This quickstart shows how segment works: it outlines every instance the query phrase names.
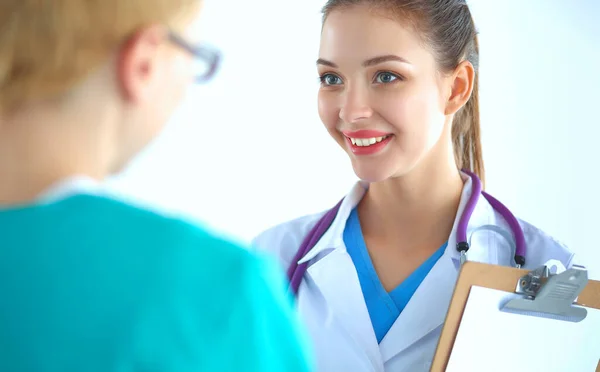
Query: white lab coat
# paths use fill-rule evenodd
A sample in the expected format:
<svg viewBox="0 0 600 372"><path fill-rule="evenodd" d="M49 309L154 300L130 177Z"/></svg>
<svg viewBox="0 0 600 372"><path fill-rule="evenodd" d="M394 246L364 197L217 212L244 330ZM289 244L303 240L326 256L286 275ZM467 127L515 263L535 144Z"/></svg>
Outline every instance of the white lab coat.
<svg viewBox="0 0 600 372"><path fill-rule="evenodd" d="M343 202L333 224L316 245L300 262L310 262L300 287L297 304L298 309L312 339L319 372L371 372L412 372L429 371L458 273L460 256L456 249L456 226L471 192L471 179L464 174L465 183L453 231L449 238L446 251L424 280L382 341L378 344L361 290L356 270L343 242L343 233L348 216L366 192L366 185L360 182L354 186ZM284 269L288 268L304 237L325 212L303 217L275 226L256 237L252 243L255 248L273 253L280 261ZM572 266L573 254L564 246L533 226L520 220L527 244L525 269L537 268L551 259L558 260L567 268ZM502 265L514 265L514 259L509 244L503 236L494 232L485 230L474 232L468 254L469 260ZM468 226L467 237L477 227L490 224L499 226L510 231L503 219L484 198L480 197Z"/></svg>

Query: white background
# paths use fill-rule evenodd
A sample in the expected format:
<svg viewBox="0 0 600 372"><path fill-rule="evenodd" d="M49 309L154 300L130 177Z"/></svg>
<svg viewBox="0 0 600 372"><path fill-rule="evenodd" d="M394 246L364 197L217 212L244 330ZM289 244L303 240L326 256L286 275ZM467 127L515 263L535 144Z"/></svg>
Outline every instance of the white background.
<svg viewBox="0 0 600 372"><path fill-rule="evenodd" d="M206 1L203 23L205 38L222 50L225 59L215 82L193 90L160 139L138 158L124 174L111 182L113 187L137 198L199 219L233 238L248 241L262 230L282 221L329 208L347 192L355 180L349 161L323 128L317 115L316 96L318 85L315 64L318 51L321 0L282 1L278 0L246 1ZM470 0L470 4L480 33L481 59L481 103L484 157L487 170L487 190L503 202L518 216L538 226L559 240L567 243L589 269L592 278L600 279L599 213L600 207L600 174L598 140L600 133L600 2L593 0L560 1L556 0Z"/></svg>

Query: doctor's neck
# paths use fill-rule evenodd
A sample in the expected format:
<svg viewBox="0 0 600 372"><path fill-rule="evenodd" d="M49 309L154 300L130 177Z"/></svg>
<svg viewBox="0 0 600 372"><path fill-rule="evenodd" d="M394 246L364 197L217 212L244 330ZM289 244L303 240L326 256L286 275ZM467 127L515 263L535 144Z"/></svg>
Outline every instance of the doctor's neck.
<svg viewBox="0 0 600 372"><path fill-rule="evenodd" d="M99 180L105 178L110 172L115 152L114 143L115 133L111 129L111 113L95 110L86 102L71 102L68 106L58 105L54 103L38 103L29 105L9 116L0 116L0 205L24 204L33 200L53 184L65 178L78 175L87 176Z"/></svg>
<svg viewBox="0 0 600 372"><path fill-rule="evenodd" d="M359 212L361 216L361 221L369 225L368 229L373 233L380 236L394 235L409 237L438 235L448 237L451 231L458 208L464 184L460 173L452 157L445 157L443 162L438 158L424 161L408 173L401 176L370 184L369 189L359 205Z"/></svg>
<svg viewBox="0 0 600 372"><path fill-rule="evenodd" d="M403 219L414 219L420 216L425 217L432 214L438 214L445 209L457 209L463 187L463 179L452 158L447 161L439 162L431 161L422 163L408 173L399 177L390 178L384 181L371 184L365 198L383 214L396 216L394 220Z"/></svg>

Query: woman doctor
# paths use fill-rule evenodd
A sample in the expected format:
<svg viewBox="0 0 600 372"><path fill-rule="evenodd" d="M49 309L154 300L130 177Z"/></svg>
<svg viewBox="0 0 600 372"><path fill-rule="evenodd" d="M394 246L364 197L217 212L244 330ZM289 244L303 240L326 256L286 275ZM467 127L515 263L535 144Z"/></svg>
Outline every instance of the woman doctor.
<svg viewBox="0 0 600 372"><path fill-rule="evenodd" d="M501 213L476 188L484 177L478 105L478 44L473 20L465 0L329 0L324 7L324 20L317 66L321 84L318 97L319 115L328 132L349 157L355 172L360 180L343 200L332 224L307 253L298 258L307 265L299 286L297 306L313 339L320 371L428 371L433 357L460 266L461 255L457 248L457 228L470 198L474 195L474 207L467 226L467 233L472 239L468 259L500 265L516 265L511 238L490 229L473 232L480 226L493 225L510 232ZM254 246L277 254L285 269L296 264L294 257L306 236L325 214L319 213L283 223L264 232L255 239ZM522 229L527 251L518 261L526 268L535 268L554 258L569 268L573 255L566 248L535 227L521 220L515 224ZM468 169L473 177L459 169Z"/></svg>

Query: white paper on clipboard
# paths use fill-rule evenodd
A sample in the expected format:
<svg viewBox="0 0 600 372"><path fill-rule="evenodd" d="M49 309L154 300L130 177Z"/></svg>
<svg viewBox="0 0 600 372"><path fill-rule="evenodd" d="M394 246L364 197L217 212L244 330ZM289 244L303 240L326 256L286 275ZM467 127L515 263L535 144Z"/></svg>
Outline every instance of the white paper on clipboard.
<svg viewBox="0 0 600 372"><path fill-rule="evenodd" d="M469 295L447 367L446 372L482 371L492 372L496 371L527 372L534 371L555 372L594 372L600 358L600 310L587 308L588 313L586 318L578 323L510 313L500 311L500 305L510 299L523 297L517 294L475 286L472 286Z"/></svg>

